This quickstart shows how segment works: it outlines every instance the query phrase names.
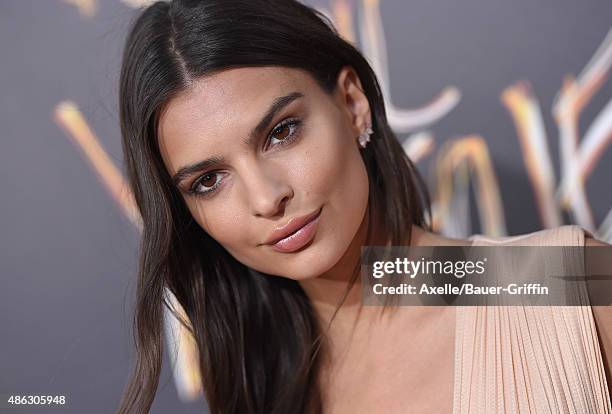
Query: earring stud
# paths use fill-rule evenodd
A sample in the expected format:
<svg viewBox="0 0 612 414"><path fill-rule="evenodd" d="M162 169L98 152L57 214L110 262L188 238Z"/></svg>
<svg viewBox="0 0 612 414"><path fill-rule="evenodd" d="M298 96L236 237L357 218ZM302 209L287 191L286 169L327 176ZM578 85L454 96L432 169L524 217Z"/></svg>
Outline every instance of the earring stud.
<svg viewBox="0 0 612 414"><path fill-rule="evenodd" d="M368 142L370 142L370 136L373 132L371 126L367 126L367 128L358 136L359 144L362 148L365 148Z"/></svg>

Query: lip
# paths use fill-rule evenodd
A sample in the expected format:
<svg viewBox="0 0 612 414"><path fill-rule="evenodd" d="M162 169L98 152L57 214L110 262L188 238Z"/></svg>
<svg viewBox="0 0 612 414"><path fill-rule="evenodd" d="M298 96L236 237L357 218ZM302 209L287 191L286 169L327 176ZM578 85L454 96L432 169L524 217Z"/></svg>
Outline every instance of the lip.
<svg viewBox="0 0 612 414"><path fill-rule="evenodd" d="M284 252L291 252L299 249L311 241L315 233L322 207L321 207L314 212L307 215L290 219L286 224L275 229L264 243L271 246L276 250Z"/></svg>

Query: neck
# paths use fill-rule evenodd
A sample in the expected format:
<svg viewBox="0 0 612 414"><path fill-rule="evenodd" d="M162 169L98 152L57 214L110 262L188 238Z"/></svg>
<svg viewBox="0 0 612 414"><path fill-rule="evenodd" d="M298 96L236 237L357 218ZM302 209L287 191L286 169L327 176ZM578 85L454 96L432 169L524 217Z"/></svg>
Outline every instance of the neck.
<svg viewBox="0 0 612 414"><path fill-rule="evenodd" d="M389 241L379 221L373 223L371 235L369 241L367 237L369 225L367 210L361 224L351 243L342 257L332 268L315 278L304 280L299 282L309 298L322 324L323 329L329 328L333 336L343 336L353 330L359 324L367 325L381 315L383 307L377 306L363 306L360 278L361 256L361 247L368 245L387 245ZM432 236L418 226L412 225L410 237L401 245L417 245L434 243Z"/></svg>

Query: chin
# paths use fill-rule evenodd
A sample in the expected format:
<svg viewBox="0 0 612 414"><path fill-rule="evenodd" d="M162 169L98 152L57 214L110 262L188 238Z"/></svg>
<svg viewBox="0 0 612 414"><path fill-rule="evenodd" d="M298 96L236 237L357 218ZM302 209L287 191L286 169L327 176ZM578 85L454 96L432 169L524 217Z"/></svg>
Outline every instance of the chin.
<svg viewBox="0 0 612 414"><path fill-rule="evenodd" d="M310 257L301 257L288 261L285 259L279 259L276 265L272 262L272 269L264 270L265 273L298 281L312 279L317 277L333 266L333 262L316 254ZM328 266L328 261L330 262Z"/></svg>
<svg viewBox="0 0 612 414"><path fill-rule="evenodd" d="M342 247L338 245L332 246L322 244L320 240L318 245L314 244L300 252L296 253L294 257L287 260L287 258L281 259L285 264L282 269L278 269L278 274L290 279L298 281L312 279L316 278L328 271L340 260L347 246Z"/></svg>

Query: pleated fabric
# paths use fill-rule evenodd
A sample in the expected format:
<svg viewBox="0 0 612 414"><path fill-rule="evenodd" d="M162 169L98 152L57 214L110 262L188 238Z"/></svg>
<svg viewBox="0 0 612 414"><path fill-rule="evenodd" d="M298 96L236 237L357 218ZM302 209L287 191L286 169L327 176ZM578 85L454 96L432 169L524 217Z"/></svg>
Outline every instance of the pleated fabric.
<svg viewBox="0 0 612 414"><path fill-rule="evenodd" d="M582 306L461 306L457 308L456 327L453 414L506 414L515 413L612 414L612 407L594 320L585 285L580 293ZM592 235L578 225L565 225L523 235L506 237L472 236L473 246L500 245L539 246L584 246L586 236Z"/></svg>

